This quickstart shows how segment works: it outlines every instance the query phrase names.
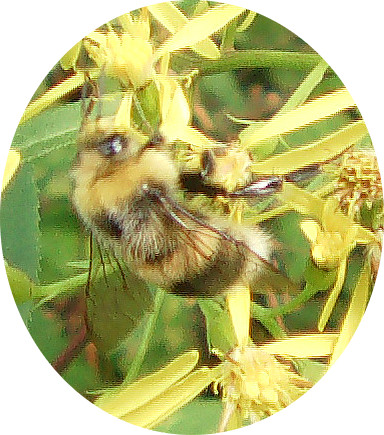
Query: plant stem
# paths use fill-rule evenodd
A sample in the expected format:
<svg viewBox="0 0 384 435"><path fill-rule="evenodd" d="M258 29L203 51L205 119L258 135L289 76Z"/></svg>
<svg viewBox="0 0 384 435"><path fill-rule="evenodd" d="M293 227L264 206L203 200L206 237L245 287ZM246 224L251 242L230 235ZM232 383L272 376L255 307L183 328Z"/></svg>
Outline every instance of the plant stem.
<svg viewBox="0 0 384 435"><path fill-rule="evenodd" d="M322 58L317 53L308 53L288 52L273 50L237 50L230 52L226 52L224 57L214 60L195 58L181 54L174 55L172 67L178 71L193 68L197 68L200 75L208 75L231 71L235 69L248 68L278 68L302 70L306 71L316 66Z"/></svg>
<svg viewBox="0 0 384 435"><path fill-rule="evenodd" d="M134 359L130 366L127 374L124 380L123 385L127 385L137 378L141 366L148 349L150 341L152 337L156 324L157 320L165 295L165 291L161 289L157 289L155 295L153 311L150 315L144 330L140 345L137 351Z"/></svg>
<svg viewBox="0 0 384 435"><path fill-rule="evenodd" d="M271 313L271 309L263 307L253 302L252 305L252 316L261 322L265 328L269 331L274 338L285 338L286 334L279 324L275 318L275 316Z"/></svg>
<svg viewBox="0 0 384 435"><path fill-rule="evenodd" d="M313 296L321 290L317 287L307 285L301 293L286 304L282 305L272 308L267 308L271 316L277 316L287 314L292 312L298 308L306 302Z"/></svg>

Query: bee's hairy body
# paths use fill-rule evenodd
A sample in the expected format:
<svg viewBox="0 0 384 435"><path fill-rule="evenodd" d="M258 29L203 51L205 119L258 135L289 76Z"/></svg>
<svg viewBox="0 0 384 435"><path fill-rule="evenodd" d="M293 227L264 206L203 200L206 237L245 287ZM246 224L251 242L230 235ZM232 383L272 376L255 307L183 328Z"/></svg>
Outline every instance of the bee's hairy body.
<svg viewBox="0 0 384 435"><path fill-rule="evenodd" d="M169 151L157 146L144 146L133 153L129 149L130 139L126 138L126 148L111 156L100 151L100 144L106 143L99 140L92 142L92 138L87 138L85 143L80 146L77 162L74 168L75 185L73 195L73 201L76 209L83 221L105 248L111 249L116 257L123 258L134 272L146 281L159 285L172 292L187 296L211 296L224 290L234 284L250 270L257 268L246 245L248 236L239 230L218 227L231 236L226 238L195 220L189 215L181 215L162 199L167 198L174 198L179 186L179 177L178 170ZM113 142L115 136L109 134L105 140ZM242 242L234 243L231 237ZM257 233L258 240L264 235Z"/></svg>

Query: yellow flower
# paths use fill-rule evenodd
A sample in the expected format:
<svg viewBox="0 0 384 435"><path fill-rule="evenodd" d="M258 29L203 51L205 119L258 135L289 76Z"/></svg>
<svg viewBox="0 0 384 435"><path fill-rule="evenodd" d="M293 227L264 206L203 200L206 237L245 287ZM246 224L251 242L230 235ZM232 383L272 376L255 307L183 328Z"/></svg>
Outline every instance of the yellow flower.
<svg viewBox="0 0 384 435"><path fill-rule="evenodd" d="M341 233L336 231L328 231L315 221L310 219L306 219L301 222L301 228L305 236L307 237L311 244L311 250L312 258L319 267L330 269L338 266L341 260L345 259L356 245L356 233L355 228L351 227L347 228L345 232Z"/></svg>
<svg viewBox="0 0 384 435"><path fill-rule="evenodd" d="M378 164L374 151L369 149L362 151L354 151L345 153L342 160L340 173L337 184L336 194L340 200L340 207L354 215L364 203L370 208L375 201L383 199L383 195L380 174Z"/></svg>
<svg viewBox="0 0 384 435"><path fill-rule="evenodd" d="M244 347L238 346L228 354L226 360L221 366L222 372L221 377L216 383L216 391L219 384L221 388L225 406L220 425L219 430L229 430L242 426L245 419L253 423L275 413L287 406L307 391L313 385L308 380L293 371L290 366L279 361L274 355L278 355L289 358L293 357L302 358L322 357L332 354L338 334L312 334L291 337L258 346L252 344Z"/></svg>
<svg viewBox="0 0 384 435"><path fill-rule="evenodd" d="M220 383L223 394L223 401L235 405L235 409L240 414L241 420L249 419L253 423L275 413L287 406L303 394L311 385L308 381L292 371L288 366L280 362L272 355L266 351L253 345L242 349L236 348L230 353L228 359L223 366L223 377Z"/></svg>
<svg viewBox="0 0 384 435"><path fill-rule="evenodd" d="M251 172L250 170L252 161L248 152L238 147L238 144L234 143L226 147L217 148L216 150L212 151L215 155L215 164L213 169L206 175L210 183L224 188L228 191L233 191L244 186L251 181Z"/></svg>
<svg viewBox="0 0 384 435"><path fill-rule="evenodd" d="M345 260L350 253L355 247L358 242L358 226L352 225L346 226L335 217L335 214L338 204L333 198L329 198L324 205L324 209L322 213L322 226L317 222L311 219L306 219L301 222L301 228L311 245L311 251L313 259L319 267L328 268L333 268L338 266L341 261Z"/></svg>
<svg viewBox="0 0 384 435"><path fill-rule="evenodd" d="M104 67L106 75L119 78L124 85L128 86L131 84L134 88L138 88L142 86L153 77L154 72L153 65L153 48L150 42L141 38L125 33L118 35L114 32L103 33L96 31L85 37L84 44L90 56L100 68Z"/></svg>

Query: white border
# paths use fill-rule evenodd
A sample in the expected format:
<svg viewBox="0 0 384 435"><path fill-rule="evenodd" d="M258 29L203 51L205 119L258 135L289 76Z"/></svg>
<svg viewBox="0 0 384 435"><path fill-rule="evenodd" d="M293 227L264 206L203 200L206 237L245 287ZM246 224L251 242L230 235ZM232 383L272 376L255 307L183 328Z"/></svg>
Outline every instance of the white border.
<svg viewBox="0 0 384 435"><path fill-rule="evenodd" d="M238 1L229 2L245 6L271 18L292 30L322 55L342 79L361 110L373 140L382 168L384 168L383 146L383 110L380 105L384 100L381 60L383 34L380 2L373 0L355 3L345 0L326 0L318 1L298 0ZM148 4L142 0L131 2L116 0L111 2L69 0L58 2L36 0L32 2L8 2L2 6L2 27L1 110L2 140L0 173L3 172L6 154L21 116L31 96L44 76L61 56L78 40L97 26L129 10ZM38 350L23 324L11 296L4 270L1 264L1 308L0 323L2 356L0 360L2 384L1 393L2 398L0 426L8 429L6 433L32 433L64 435L81 433L104 434L112 431L115 435L145 431L120 421L99 410L73 391L53 370ZM377 434L383 426L381 416L384 390L383 361L382 315L384 303L382 268L366 314L350 345L324 379L302 398L287 409L253 427L241 429L242 433L254 431L259 435L288 433L298 435L336 433L358 434L362 433Z"/></svg>

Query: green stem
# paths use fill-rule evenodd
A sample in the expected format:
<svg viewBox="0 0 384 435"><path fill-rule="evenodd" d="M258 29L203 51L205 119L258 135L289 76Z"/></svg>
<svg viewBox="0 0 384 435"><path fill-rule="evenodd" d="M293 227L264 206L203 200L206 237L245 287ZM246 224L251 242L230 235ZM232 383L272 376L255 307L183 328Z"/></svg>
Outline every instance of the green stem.
<svg viewBox="0 0 384 435"><path fill-rule="evenodd" d="M309 286L307 285L301 293L294 298L289 302L283 305L278 306L273 308L267 308L271 316L278 316L290 313L297 309L309 300L313 296L321 290L315 286Z"/></svg>
<svg viewBox="0 0 384 435"><path fill-rule="evenodd" d="M263 307L253 302L252 305L252 316L261 322L265 328L269 331L274 338L284 338L286 335L285 331L281 328L274 316L271 312L271 309Z"/></svg>
<svg viewBox="0 0 384 435"><path fill-rule="evenodd" d="M234 69L249 68L278 68L302 70L306 71L316 66L322 58L317 53L308 53L288 52L273 50L236 50L238 51L227 52L224 57L214 60L195 58L181 54L174 55L172 67L178 70L182 70L196 68L199 70L200 75L208 75L231 71Z"/></svg>
<svg viewBox="0 0 384 435"><path fill-rule="evenodd" d="M129 368L127 375L124 380L123 385L127 385L137 378L138 375L148 349L150 341L153 335L153 334L164 298L165 294L165 291L161 289L157 289L155 294L154 305L153 310L146 324L141 341L140 345L137 351L134 359Z"/></svg>

